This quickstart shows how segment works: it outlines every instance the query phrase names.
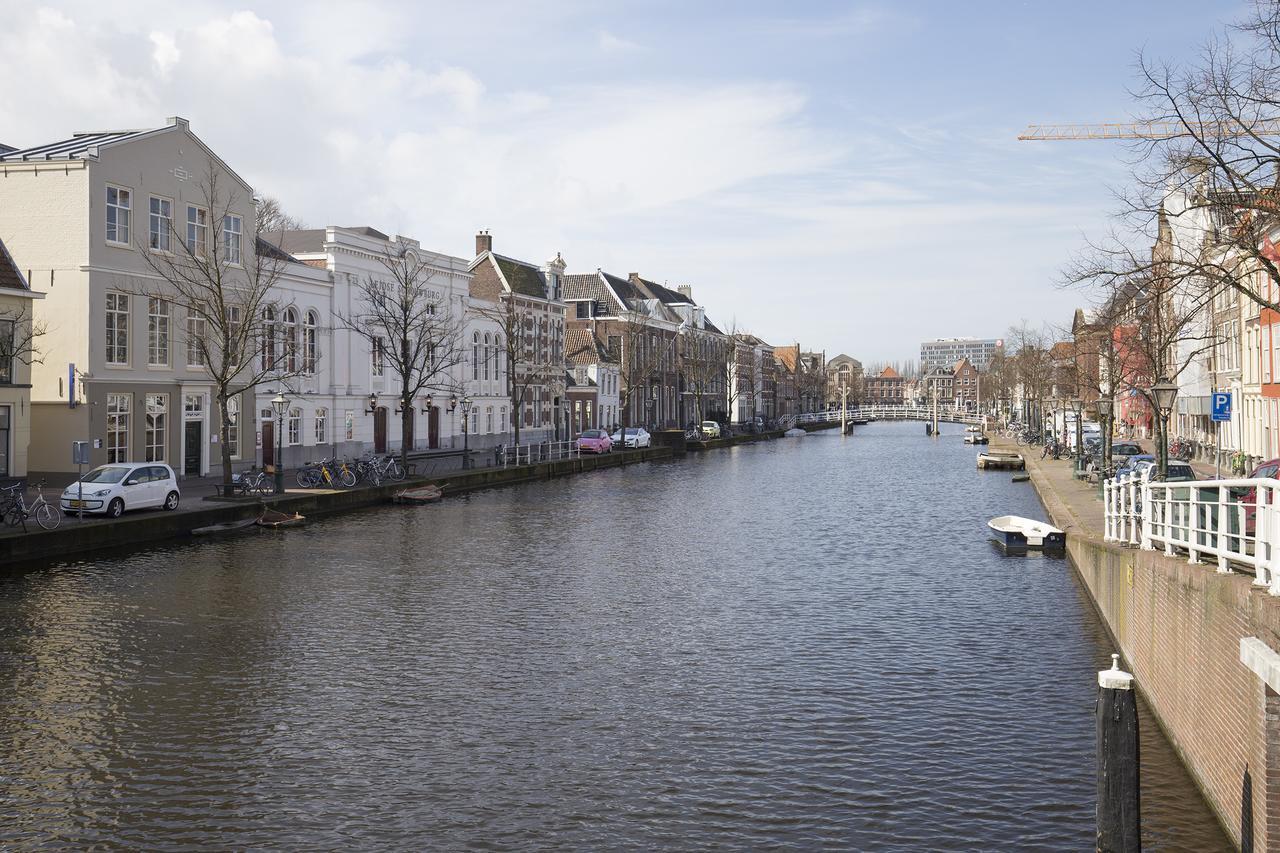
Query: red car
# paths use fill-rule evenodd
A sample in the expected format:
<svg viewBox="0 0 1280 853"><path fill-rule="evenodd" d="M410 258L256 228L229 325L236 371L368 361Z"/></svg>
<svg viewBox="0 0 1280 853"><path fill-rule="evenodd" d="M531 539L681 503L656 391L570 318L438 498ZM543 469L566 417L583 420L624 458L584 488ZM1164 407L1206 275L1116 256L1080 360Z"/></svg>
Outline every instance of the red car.
<svg viewBox="0 0 1280 853"><path fill-rule="evenodd" d="M577 446L580 452L603 453L608 453L612 451L613 441L605 430L590 429L582 432L577 439Z"/></svg>

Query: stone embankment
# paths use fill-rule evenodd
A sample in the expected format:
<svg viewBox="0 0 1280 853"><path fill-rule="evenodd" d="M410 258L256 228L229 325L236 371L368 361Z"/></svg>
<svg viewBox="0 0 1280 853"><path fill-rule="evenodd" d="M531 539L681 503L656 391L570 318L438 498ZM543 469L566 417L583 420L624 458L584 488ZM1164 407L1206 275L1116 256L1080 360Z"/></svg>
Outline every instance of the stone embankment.
<svg viewBox="0 0 1280 853"><path fill-rule="evenodd" d="M1189 564L1185 557L1124 547L1103 541L1103 511L1097 488L1073 478L1069 461L1042 461L1027 447L1027 471L1053 523L1067 531L1069 558L1153 713L1233 840L1245 850L1280 851L1280 696L1241 662L1241 639L1255 636L1272 649L1280 647L1280 599L1254 586L1252 575L1218 572L1214 564ZM992 442L1003 449L1014 449L1005 442Z"/></svg>
<svg viewBox="0 0 1280 853"><path fill-rule="evenodd" d="M655 434L655 447L502 468L495 467L453 472L443 476L410 478L400 483L343 490L290 489L283 495L266 498L264 503L281 512L297 512L310 517L390 503L393 494L409 486L439 484L446 496L484 488L498 487L577 474L605 468L669 458L683 454L688 450L706 450L778 438L781 432L737 435L705 442L685 442L683 432ZM208 499L194 509L188 507L179 512L147 511L130 513L117 520L96 519L80 522L69 518L57 531L42 531L29 521L30 533L15 532L0 536L0 565L20 564L58 559L95 552L134 548L167 540L190 537L191 530L257 516L264 501L253 499L229 501Z"/></svg>

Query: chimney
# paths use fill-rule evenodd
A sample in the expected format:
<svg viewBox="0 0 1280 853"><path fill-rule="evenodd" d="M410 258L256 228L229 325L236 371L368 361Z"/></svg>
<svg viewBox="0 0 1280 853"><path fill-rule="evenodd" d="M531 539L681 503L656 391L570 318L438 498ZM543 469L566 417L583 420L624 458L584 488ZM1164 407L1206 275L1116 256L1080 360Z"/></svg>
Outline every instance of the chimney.
<svg viewBox="0 0 1280 853"><path fill-rule="evenodd" d="M476 257L488 252L492 251L492 238L487 230L480 230L476 236Z"/></svg>
<svg viewBox="0 0 1280 853"><path fill-rule="evenodd" d="M677 289L680 294L685 298L685 300L692 304L693 302L691 289L691 285L679 285Z"/></svg>

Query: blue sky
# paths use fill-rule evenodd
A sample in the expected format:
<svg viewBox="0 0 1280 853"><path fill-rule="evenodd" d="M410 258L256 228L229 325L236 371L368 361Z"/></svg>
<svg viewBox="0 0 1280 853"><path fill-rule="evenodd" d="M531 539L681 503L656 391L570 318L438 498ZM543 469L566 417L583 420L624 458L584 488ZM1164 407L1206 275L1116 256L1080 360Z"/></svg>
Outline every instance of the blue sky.
<svg viewBox="0 0 1280 853"><path fill-rule="evenodd" d="M940 336L999 336L1022 318L1063 324L1089 294L1057 288L1057 274L1086 236L1106 231L1127 172L1127 149L1113 142L1018 143L1013 138L1030 121L1126 119L1132 113L1135 53L1189 59L1214 28L1245 13L1242 2L620 3L557 0L535 3L280 2L249 12L241 5L195 0L177 7L158 0L30 5L0 0L7 27L0 42L0 143L31 145L83 129L154 126L176 113L257 187L312 224L366 224L415 237L431 248L469 257L476 228L489 228L499 252L539 261L561 252L573 271L607 270L688 285L722 327L735 322L771 342L846 352L865 361L913 358L922 339Z"/></svg>

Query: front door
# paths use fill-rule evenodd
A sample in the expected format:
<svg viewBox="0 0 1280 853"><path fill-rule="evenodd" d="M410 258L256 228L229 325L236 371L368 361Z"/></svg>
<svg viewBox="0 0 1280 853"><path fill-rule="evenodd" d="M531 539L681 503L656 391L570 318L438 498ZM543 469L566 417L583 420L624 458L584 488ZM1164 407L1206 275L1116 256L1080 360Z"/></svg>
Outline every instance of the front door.
<svg viewBox="0 0 1280 853"><path fill-rule="evenodd" d="M274 423L269 420L264 420L261 425L262 443L262 458L263 468L265 469L274 464Z"/></svg>
<svg viewBox="0 0 1280 853"><path fill-rule="evenodd" d="M203 422L196 420L185 422L184 453L183 473L187 476L199 476L201 472L203 432Z"/></svg>
<svg viewBox="0 0 1280 853"><path fill-rule="evenodd" d="M439 449L439 407L431 406L428 411L428 445L430 449Z"/></svg>
<svg viewBox="0 0 1280 853"><path fill-rule="evenodd" d="M374 435L375 453L379 454L383 454L387 453L387 409L384 407L379 407L375 410L374 417Z"/></svg>

